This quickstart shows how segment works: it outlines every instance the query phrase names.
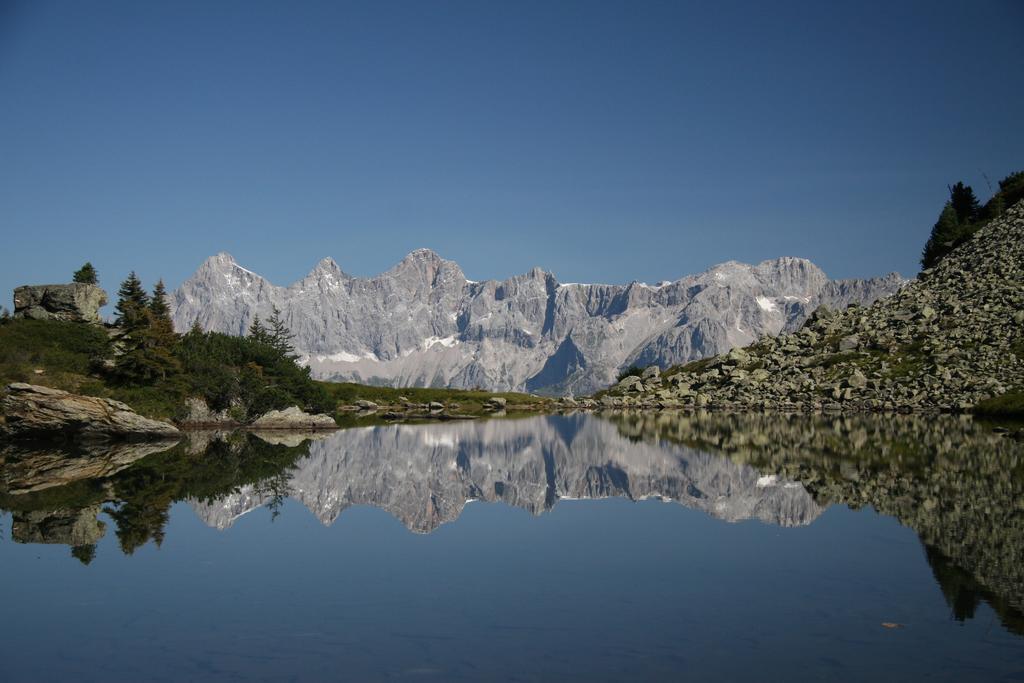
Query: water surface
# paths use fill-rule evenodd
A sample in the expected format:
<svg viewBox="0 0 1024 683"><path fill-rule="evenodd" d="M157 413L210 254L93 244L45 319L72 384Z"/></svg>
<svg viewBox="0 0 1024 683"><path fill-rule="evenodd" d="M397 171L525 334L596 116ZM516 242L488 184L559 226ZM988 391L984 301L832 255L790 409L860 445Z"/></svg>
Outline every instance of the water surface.
<svg viewBox="0 0 1024 683"><path fill-rule="evenodd" d="M956 418L612 415L572 416L348 429L310 441L297 436L195 434L177 446L122 447L89 454L7 448L1 466L0 594L7 618L0 621L0 681L94 680L587 680L1024 680L1024 445L974 421Z"/></svg>

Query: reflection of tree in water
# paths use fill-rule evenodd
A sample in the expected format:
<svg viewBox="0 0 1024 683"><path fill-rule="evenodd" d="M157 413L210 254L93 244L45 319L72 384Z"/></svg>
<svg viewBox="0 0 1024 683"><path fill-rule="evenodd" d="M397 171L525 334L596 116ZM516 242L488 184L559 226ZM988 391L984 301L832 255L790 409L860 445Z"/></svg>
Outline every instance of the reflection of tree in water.
<svg viewBox="0 0 1024 683"><path fill-rule="evenodd" d="M981 584L968 572L957 566L935 548L924 545L926 558L949 606L954 620L963 621L974 618L976 610L982 601L989 603L1001 618L1004 625L1013 632L1019 635L1024 635L1024 613L1010 604L1006 598L992 591Z"/></svg>
<svg viewBox="0 0 1024 683"><path fill-rule="evenodd" d="M643 414L618 415L611 418L622 432L649 440L666 440L717 453L753 466L765 474L775 474L802 483L819 504L841 503L855 509L870 505L881 514L891 515L916 532L924 545L926 557L956 619L971 619L980 600L989 603L1009 629L1024 634L1024 496L1024 443L994 432L990 426L970 419L947 416L815 416L768 414Z"/></svg>
<svg viewBox="0 0 1024 683"><path fill-rule="evenodd" d="M257 483L254 487L254 495L259 498L268 500L265 506L271 513L271 523L279 516L284 503L290 492L290 475L287 470L283 470L277 474Z"/></svg>
<svg viewBox="0 0 1024 683"><path fill-rule="evenodd" d="M83 545L73 546L71 552L72 556L79 560L84 565L89 565L95 558L97 545L93 544Z"/></svg>
<svg viewBox="0 0 1024 683"><path fill-rule="evenodd" d="M276 493L277 505L270 510L275 518L287 493L288 472L297 460L308 453L308 444L292 447L269 444L252 435L240 434L225 439L217 438L197 446L186 441L164 452L149 456L105 479L92 479L19 495L0 494L0 507L12 510L13 541L27 543L57 543L71 546L71 555L87 566L96 556L96 544L103 535L105 525L96 518L101 511L113 520L121 550L128 556L151 540L159 547L163 541L171 506L182 499L213 500L250 483ZM28 454L19 463L30 469L32 455Z"/></svg>

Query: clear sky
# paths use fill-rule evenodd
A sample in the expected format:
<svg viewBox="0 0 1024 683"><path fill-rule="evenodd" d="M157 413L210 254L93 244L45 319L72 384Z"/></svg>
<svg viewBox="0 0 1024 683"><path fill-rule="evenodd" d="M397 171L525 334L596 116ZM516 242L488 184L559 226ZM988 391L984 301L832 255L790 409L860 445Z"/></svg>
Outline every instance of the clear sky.
<svg viewBox="0 0 1024 683"><path fill-rule="evenodd" d="M801 2L480 2L307 2L0 0L0 286L7 306L13 285L64 280L86 259L95 263L108 292L133 268L149 283L161 276L174 288L208 256L223 250L280 285L302 277L323 256L333 256L347 273L367 276L387 269L413 248L429 247L458 262L471 279L507 277L539 264L565 281L616 282L670 280L729 259L752 262L784 255L809 257L834 277L870 276L896 270L910 276L951 183L963 179L987 199L987 182L1024 167L1024 83L1024 4L1018 0Z"/></svg>

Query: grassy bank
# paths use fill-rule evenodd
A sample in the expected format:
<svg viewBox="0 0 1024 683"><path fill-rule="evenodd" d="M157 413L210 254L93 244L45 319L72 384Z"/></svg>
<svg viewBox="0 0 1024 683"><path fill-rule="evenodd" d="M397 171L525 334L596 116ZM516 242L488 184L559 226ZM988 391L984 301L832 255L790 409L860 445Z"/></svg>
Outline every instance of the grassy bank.
<svg viewBox="0 0 1024 683"><path fill-rule="evenodd" d="M399 388L371 386L354 383L318 382L337 405L351 405L360 400L371 401L383 406L398 406L406 403L427 404L433 402L437 402L447 405L458 404L460 411L470 413L482 411L485 403L492 398L505 398L509 411L520 410L533 410L538 404L546 404L550 400L528 394L511 392L497 393L478 390L466 390L443 388L425 388L417 387Z"/></svg>

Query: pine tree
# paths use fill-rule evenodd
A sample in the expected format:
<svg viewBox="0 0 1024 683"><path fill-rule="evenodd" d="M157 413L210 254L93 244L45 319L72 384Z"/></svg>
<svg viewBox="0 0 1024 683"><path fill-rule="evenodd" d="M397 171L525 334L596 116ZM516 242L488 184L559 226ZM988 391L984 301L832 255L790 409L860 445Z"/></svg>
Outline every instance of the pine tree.
<svg viewBox="0 0 1024 683"><path fill-rule="evenodd" d="M180 363L173 351L180 338L174 331L166 300L166 289L162 281L158 282L151 297L146 294L134 270L122 284L119 290L119 300L115 309L118 314L117 323L122 329L119 341L123 351L115 360L114 374L124 383L138 385L151 384L180 372Z"/></svg>
<svg viewBox="0 0 1024 683"><path fill-rule="evenodd" d="M117 316L115 324L125 330L131 330L148 324L146 313L149 305L149 298L142 286L141 282L133 270L126 279L122 282L118 292L119 299L115 309Z"/></svg>
<svg viewBox="0 0 1024 683"><path fill-rule="evenodd" d="M933 227L930 237L924 248L921 259L922 267L926 269L934 267L939 261L955 247L959 239L964 236L966 227L959 222L956 212L951 201L947 201L937 221Z"/></svg>
<svg viewBox="0 0 1024 683"><path fill-rule="evenodd" d="M149 309L155 321L166 324L173 327L170 316L169 308L166 302L166 289L162 279L159 279L155 286L149 304Z"/></svg>
<svg viewBox="0 0 1024 683"><path fill-rule="evenodd" d="M975 195L971 186L965 186L963 182L959 182L950 188L950 203L956 215L957 221L961 226L965 226L978 220L980 212L980 205Z"/></svg>
<svg viewBox="0 0 1024 683"><path fill-rule="evenodd" d="M248 336L253 340L260 343L269 343L269 336L267 331L258 315L254 317L248 331Z"/></svg>
<svg viewBox="0 0 1024 683"><path fill-rule="evenodd" d="M98 284L98 275L94 267L90 262L86 262L82 267L73 274L73 282L78 283L82 283L95 285Z"/></svg>
<svg viewBox="0 0 1024 683"><path fill-rule="evenodd" d="M267 320L268 343L283 355L290 357L294 356L294 348L291 342L293 336L281 318L281 311L274 305L271 316Z"/></svg>
<svg viewBox="0 0 1024 683"><path fill-rule="evenodd" d="M999 182L1000 189L998 193L1007 209L1018 202L1024 199L1024 170L1019 172L1011 173Z"/></svg>

